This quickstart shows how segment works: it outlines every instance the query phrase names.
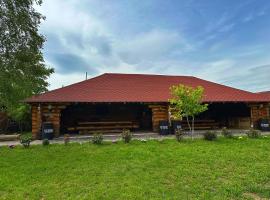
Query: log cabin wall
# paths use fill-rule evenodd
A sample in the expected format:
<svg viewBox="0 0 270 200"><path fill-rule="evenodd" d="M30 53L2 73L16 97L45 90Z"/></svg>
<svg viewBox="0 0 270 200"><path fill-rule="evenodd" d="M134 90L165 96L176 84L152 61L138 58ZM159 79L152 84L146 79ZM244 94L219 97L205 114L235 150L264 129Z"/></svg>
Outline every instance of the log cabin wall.
<svg viewBox="0 0 270 200"><path fill-rule="evenodd" d="M53 124L54 130L54 136L57 137L59 136L60 132L60 126L61 110L65 108L67 104L52 104L45 103L41 104L36 104L31 106L32 114L32 134L35 139L37 139L40 137L41 127L43 122L50 122Z"/></svg>
<svg viewBox="0 0 270 200"><path fill-rule="evenodd" d="M155 104L153 105L149 105L149 107L152 111L152 121L153 131L157 132L159 129L159 121L164 120L168 120L168 105L166 104Z"/></svg>
<svg viewBox="0 0 270 200"><path fill-rule="evenodd" d="M249 107L250 105L251 113L251 126L252 124L254 128L258 128L258 120L262 119L263 118L268 118L269 120L269 104L250 104Z"/></svg>
<svg viewBox="0 0 270 200"><path fill-rule="evenodd" d="M32 120L32 135L34 139L38 139L39 137L40 130L41 126L41 120L40 109L39 105L33 105L31 106Z"/></svg>

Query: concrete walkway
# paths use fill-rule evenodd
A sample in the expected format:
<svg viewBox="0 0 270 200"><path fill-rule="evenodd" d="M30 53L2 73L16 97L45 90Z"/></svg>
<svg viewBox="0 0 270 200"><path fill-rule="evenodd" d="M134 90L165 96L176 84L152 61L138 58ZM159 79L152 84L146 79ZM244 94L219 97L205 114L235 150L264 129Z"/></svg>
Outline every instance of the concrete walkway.
<svg viewBox="0 0 270 200"><path fill-rule="evenodd" d="M159 135L158 133L150 132L136 133L138 132L134 133L133 134L133 139L139 139L144 140L155 139L159 140L171 138L175 138L175 136L173 135ZM89 142L93 136L91 135L84 135L86 136L80 135L71 135L70 138L70 142L76 142L80 143ZM104 141L114 141L121 140L121 134L104 134L103 137L104 137ZM2 141L1 143L0 141L0 146L19 145L21 145L19 141ZM249 130L229 130L232 131L234 136L246 136L246 132ZM50 144L63 144L64 142L64 138L65 137L61 136L58 138L56 138L52 140L50 140ZM203 134L206 131L195 131L194 133L194 137L197 138L202 138ZM35 140L31 142L31 145L35 145L42 144L42 140ZM184 138L190 138L190 133L187 131L183 133L185 134ZM262 135L270 135L270 132L261 132ZM221 135L221 130L217 131L218 135Z"/></svg>
<svg viewBox="0 0 270 200"><path fill-rule="evenodd" d="M174 138L174 135L165 135L167 136L160 135L157 133L150 132L147 132L143 133L133 133L133 139L142 139L146 140L151 139L157 139ZM70 138L70 142L79 142L77 143L89 142L92 138L94 136L90 135L71 135ZM104 134L103 137L104 139L102 140L107 141L114 141L121 140L121 134ZM2 141L1 143L0 141L0 146L17 145L21 145L20 142L21 141ZM58 137L60 138L55 138L52 140L50 140L50 144L63 144L64 142L64 137L62 136ZM35 140L31 142L31 145L35 145L42 144L42 140Z"/></svg>

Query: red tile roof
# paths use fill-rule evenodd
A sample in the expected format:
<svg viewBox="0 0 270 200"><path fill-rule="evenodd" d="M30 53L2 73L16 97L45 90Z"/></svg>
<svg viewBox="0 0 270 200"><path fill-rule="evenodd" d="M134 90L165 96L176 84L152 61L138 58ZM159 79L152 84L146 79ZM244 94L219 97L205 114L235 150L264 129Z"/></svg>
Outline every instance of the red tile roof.
<svg viewBox="0 0 270 200"><path fill-rule="evenodd" d="M270 91L263 91L265 92L261 92L257 93L265 96L267 97L265 98L268 98L269 103L270 101Z"/></svg>
<svg viewBox="0 0 270 200"><path fill-rule="evenodd" d="M173 85L182 84L194 87L201 86L205 88L205 95L203 99L204 102L266 102L270 101L265 95L248 92L208 81L189 76L176 76L156 75L134 74L120 74L106 73L88 80L77 83L36 96L33 96L25 101L30 103L39 102L167 102L170 97L169 87Z"/></svg>

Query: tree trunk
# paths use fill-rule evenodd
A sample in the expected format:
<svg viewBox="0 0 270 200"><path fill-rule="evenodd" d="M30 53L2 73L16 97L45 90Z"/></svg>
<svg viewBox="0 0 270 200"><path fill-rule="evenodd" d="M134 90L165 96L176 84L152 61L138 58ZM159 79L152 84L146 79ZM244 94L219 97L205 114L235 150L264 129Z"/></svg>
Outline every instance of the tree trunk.
<svg viewBox="0 0 270 200"><path fill-rule="evenodd" d="M194 116L192 116L192 139L193 141L194 131Z"/></svg>
<svg viewBox="0 0 270 200"><path fill-rule="evenodd" d="M187 118L187 122L189 127L190 132L192 135L192 130L190 125L188 116L185 118Z"/></svg>
<svg viewBox="0 0 270 200"><path fill-rule="evenodd" d="M20 119L18 123L19 127L19 132L22 133L22 123Z"/></svg>

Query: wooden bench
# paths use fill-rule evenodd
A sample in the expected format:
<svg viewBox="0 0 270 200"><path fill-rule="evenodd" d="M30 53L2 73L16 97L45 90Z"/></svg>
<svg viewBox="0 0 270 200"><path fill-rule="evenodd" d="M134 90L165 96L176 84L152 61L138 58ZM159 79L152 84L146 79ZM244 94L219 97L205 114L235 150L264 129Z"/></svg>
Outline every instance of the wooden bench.
<svg viewBox="0 0 270 200"><path fill-rule="evenodd" d="M219 127L219 123L214 120L195 120L194 123L194 130L202 130L213 129L217 129ZM188 130L189 128L188 124L186 120L184 120L183 119L182 124L183 129ZM190 120L190 125L191 127L192 123Z"/></svg>
<svg viewBox="0 0 270 200"><path fill-rule="evenodd" d="M0 135L0 141L14 141L19 140L20 136L20 134L15 134L13 135Z"/></svg>
<svg viewBox="0 0 270 200"><path fill-rule="evenodd" d="M78 122L78 126L68 128L68 131L78 131L80 135L81 134L89 134L97 132L108 133L117 133L122 132L123 129L135 129L139 128L139 124L137 122L129 121L102 121L104 122L99 121L97 122Z"/></svg>

